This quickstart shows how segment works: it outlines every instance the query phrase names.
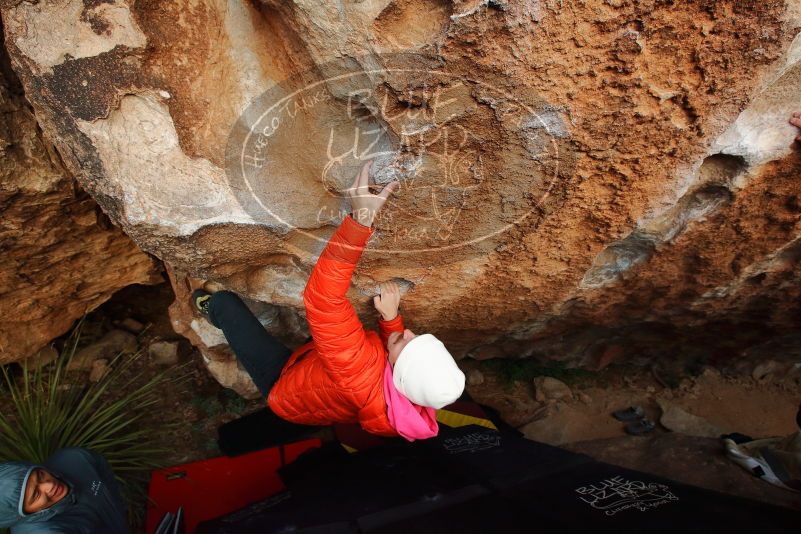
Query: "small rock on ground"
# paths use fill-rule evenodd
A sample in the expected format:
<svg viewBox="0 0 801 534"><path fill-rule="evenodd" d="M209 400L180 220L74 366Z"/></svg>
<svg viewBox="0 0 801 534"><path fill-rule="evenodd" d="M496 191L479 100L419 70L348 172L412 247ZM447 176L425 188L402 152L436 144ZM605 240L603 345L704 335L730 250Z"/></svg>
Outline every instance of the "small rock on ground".
<svg viewBox="0 0 801 534"><path fill-rule="evenodd" d="M128 331L134 334L140 334L144 329L144 325L140 322L132 318L126 318L118 324L119 327Z"/></svg>
<svg viewBox="0 0 801 534"><path fill-rule="evenodd" d="M152 362L159 365L176 365L179 360L178 352L179 344L177 341L155 341L150 344L148 350Z"/></svg>
<svg viewBox="0 0 801 534"><path fill-rule="evenodd" d="M773 377L785 372L786 370L786 365L774 360L769 360L757 364L752 372L752 377L759 382L766 381Z"/></svg>
<svg viewBox="0 0 801 534"><path fill-rule="evenodd" d="M54 362L58 357L58 351L51 345L45 346L32 356L25 360L28 370L35 370Z"/></svg>
<svg viewBox="0 0 801 534"><path fill-rule="evenodd" d="M664 399L657 399L657 402L662 410L662 415L659 422L666 428L674 432L697 437L717 438L726 432L703 418L689 413L677 405Z"/></svg>
<svg viewBox="0 0 801 534"><path fill-rule="evenodd" d="M107 363L109 363L107 359L98 359L93 362L89 376L89 382L96 383L103 379L108 373L111 370Z"/></svg>
<svg viewBox="0 0 801 534"><path fill-rule="evenodd" d="M138 347L136 336L126 331L116 329L110 331L100 339L90 345L79 350L71 359L66 370L87 370L91 369L93 361L100 359L112 359L120 353L135 353Z"/></svg>
<svg viewBox="0 0 801 534"><path fill-rule="evenodd" d="M468 385L473 386L479 385L483 384L485 380L483 374L478 370L473 369L469 372L467 378Z"/></svg>
<svg viewBox="0 0 801 534"><path fill-rule="evenodd" d="M536 377L533 382L535 389L535 397L538 402L546 402L550 400L563 400L572 399L572 392L568 386L563 382L554 378L545 376L546 377Z"/></svg>
<svg viewBox="0 0 801 534"><path fill-rule="evenodd" d="M588 426L588 416L577 410L560 402L552 408L546 408L547 413L546 417L527 424L519 428L527 439L552 445L560 445L581 440L583 436L584 429Z"/></svg>

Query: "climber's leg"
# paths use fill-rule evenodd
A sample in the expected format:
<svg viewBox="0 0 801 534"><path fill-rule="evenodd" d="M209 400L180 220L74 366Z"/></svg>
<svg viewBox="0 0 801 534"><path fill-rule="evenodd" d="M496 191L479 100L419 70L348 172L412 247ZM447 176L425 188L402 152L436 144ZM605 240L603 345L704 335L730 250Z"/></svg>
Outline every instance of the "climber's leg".
<svg viewBox="0 0 801 534"><path fill-rule="evenodd" d="M211 323L222 330L231 348L262 394L266 398L273 385L277 380L292 351L267 331L239 297L230 291L218 291L212 295L208 302L208 315Z"/></svg>

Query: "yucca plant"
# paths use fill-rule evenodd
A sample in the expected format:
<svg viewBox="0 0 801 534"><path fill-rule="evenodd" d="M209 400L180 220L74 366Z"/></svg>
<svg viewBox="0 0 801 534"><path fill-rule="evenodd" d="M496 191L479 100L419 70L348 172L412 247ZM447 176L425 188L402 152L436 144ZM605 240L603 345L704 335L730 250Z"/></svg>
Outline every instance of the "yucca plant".
<svg viewBox="0 0 801 534"><path fill-rule="evenodd" d="M0 413L0 461L23 460L42 463L55 451L64 447L84 447L101 454L107 459L128 499L141 499L148 471L162 466L160 461L168 450L153 444L152 437L164 431L164 427L146 429L142 420L148 409L157 404L159 388L174 385L184 377L179 368L168 369L146 380L141 372L129 373L132 364L141 356L141 352L130 356L117 355L110 364L111 371L97 383L75 383L67 378L66 367L76 350L80 337L81 321L69 337L61 356L51 364L32 370L23 362L21 376L14 377L6 366L2 371L11 409L9 413Z"/></svg>

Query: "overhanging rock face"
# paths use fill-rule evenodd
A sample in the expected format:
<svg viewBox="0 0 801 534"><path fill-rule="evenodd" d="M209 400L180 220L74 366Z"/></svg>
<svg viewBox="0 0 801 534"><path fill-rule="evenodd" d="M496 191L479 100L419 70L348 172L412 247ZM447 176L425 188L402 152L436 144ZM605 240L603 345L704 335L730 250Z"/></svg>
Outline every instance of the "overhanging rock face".
<svg viewBox="0 0 801 534"><path fill-rule="evenodd" d="M613 342L645 324L656 337L721 321L733 324L758 321L776 328L793 327L798 315L798 153L790 149L795 130L786 123L801 93L801 0L708 2L538 1L372 1L152 2L43 0L37 3L7 2L3 10L7 47L44 131L54 140L68 167L110 216L142 247L172 265L178 298L185 296L184 275L205 278L281 311L288 342L303 338L302 290L315 259L348 208L341 195L364 160L376 158L379 184L398 177L403 187L389 203L355 277L351 298L366 323L371 324L371 297L378 282L395 278L404 286L402 310L409 328L441 336L456 356L546 356L589 364ZM227 352L211 348L188 308L176 303L173 324L195 340L209 360L233 365Z"/></svg>
<svg viewBox="0 0 801 534"><path fill-rule="evenodd" d="M0 365L26 358L71 328L76 320L103 303L122 287L137 283L146 284L163 282L158 262L137 248L131 239L110 223L99 209L96 202L78 186L61 164L59 156L37 126L37 122L8 63L8 58L0 50L0 255L2 262L0 271Z"/></svg>

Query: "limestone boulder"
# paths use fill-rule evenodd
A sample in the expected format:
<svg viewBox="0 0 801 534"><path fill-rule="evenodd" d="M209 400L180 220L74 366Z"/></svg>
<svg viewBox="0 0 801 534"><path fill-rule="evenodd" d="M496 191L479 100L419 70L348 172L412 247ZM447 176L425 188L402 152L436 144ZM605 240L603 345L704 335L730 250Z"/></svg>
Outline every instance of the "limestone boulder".
<svg viewBox="0 0 801 534"><path fill-rule="evenodd" d="M184 300L186 277L205 279L280 311L294 338L303 324L302 291L315 260L348 209L343 193L364 161L374 159L375 183L398 179L403 187L388 203L356 273L349 297L368 328L376 325L370 299L381 281L394 279L403 285L403 316L411 330L437 334L458 359L470 354L551 358L597 366L610 345L623 346L627 356L673 358L682 342L696 347L723 341L759 342L763 333L798 328L801 206L797 176L801 155L791 145L796 130L787 123L801 89L801 1L637 2L583 1L390 0L331 2L296 0L162 2L42 0L2 3L6 47L41 126L68 169L106 212L141 248L173 266L176 295ZM232 361L221 337L176 300L172 323L201 349L209 362Z"/></svg>
<svg viewBox="0 0 801 534"><path fill-rule="evenodd" d="M10 66L8 57L3 49L0 53L0 259L0 365L31 357L33 367L56 356L48 345L51 340L67 332L77 320L103 303L117 290L129 284L151 284L163 282L158 261L141 251L129 237L111 223L97 203L75 180L71 172L65 168L60 154L38 125L34 110L26 99L23 88Z"/></svg>

